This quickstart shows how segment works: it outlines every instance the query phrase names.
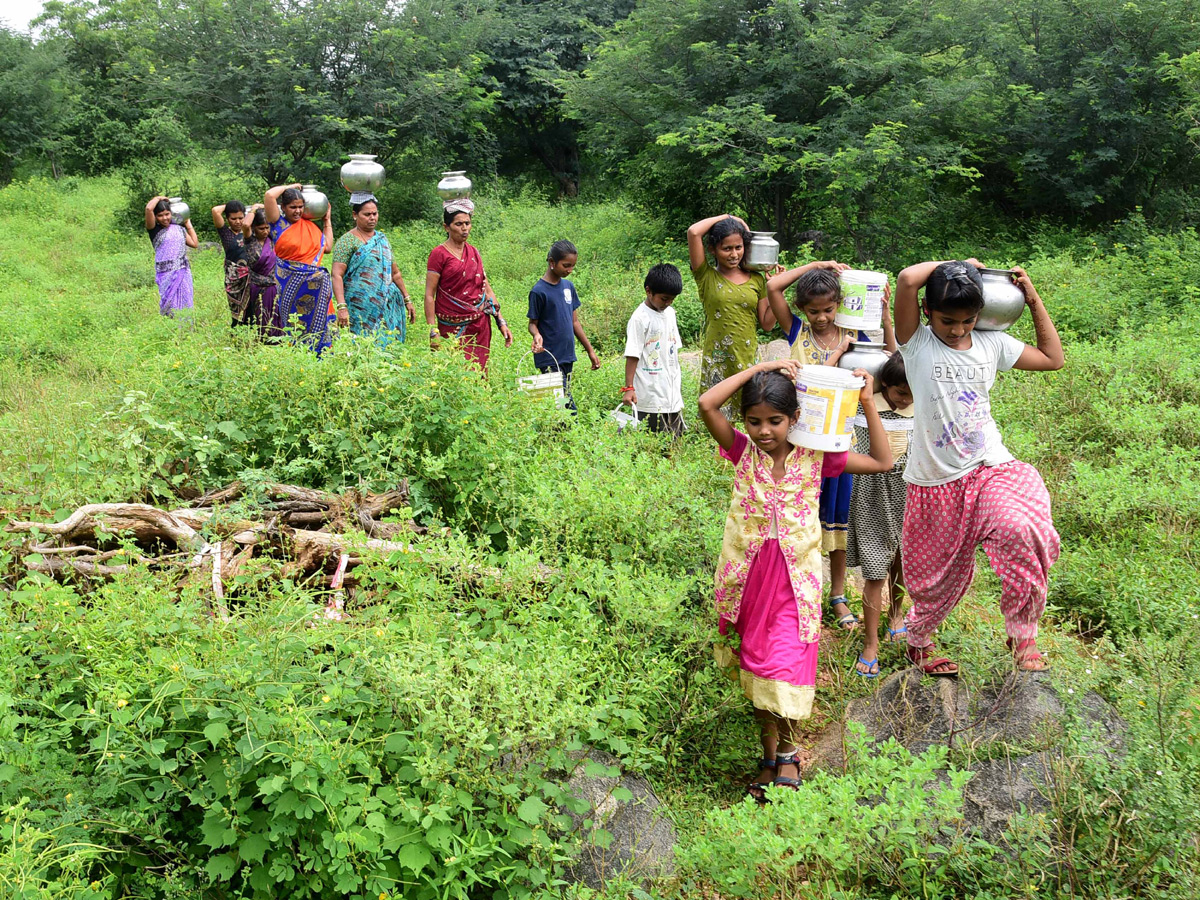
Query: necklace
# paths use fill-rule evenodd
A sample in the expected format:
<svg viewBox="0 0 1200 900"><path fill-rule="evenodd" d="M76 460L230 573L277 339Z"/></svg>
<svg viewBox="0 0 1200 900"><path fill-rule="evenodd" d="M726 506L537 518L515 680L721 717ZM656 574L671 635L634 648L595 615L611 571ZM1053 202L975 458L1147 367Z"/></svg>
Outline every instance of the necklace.
<svg viewBox="0 0 1200 900"><path fill-rule="evenodd" d="M452 240L448 240L443 245L455 258L461 261L464 257L465 253L465 242L456 254Z"/></svg>
<svg viewBox="0 0 1200 900"><path fill-rule="evenodd" d="M836 347L836 343L831 346L824 343L818 336L815 331L810 330L813 340L821 350L823 350L826 354Z"/></svg>

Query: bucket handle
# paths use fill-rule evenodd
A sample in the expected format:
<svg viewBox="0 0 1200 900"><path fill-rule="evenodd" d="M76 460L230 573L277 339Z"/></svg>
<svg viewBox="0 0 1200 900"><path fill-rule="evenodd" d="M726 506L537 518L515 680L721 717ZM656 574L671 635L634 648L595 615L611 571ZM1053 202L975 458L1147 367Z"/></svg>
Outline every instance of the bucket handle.
<svg viewBox="0 0 1200 900"><path fill-rule="evenodd" d="M635 420L640 421L640 415L635 402L622 400L615 408L613 412L619 411L623 406L627 405L631 407L633 414Z"/></svg>
<svg viewBox="0 0 1200 900"><path fill-rule="evenodd" d="M529 350L520 357L516 368L517 376L520 377L520 368L525 358L533 355L533 351ZM550 355L554 361L555 370L561 373L561 367L553 353L544 347L543 351Z"/></svg>

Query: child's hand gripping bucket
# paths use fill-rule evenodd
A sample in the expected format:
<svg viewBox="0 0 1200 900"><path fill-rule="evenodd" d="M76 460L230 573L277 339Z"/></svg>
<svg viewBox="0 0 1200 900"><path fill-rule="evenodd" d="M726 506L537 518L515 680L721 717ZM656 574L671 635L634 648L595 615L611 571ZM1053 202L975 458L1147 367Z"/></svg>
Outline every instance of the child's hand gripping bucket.
<svg viewBox="0 0 1200 900"><path fill-rule="evenodd" d="M620 431L637 429L640 423L636 404L622 402L610 413L609 417L617 423L618 429ZM621 408L627 405L632 409L632 414L624 412Z"/></svg>
<svg viewBox="0 0 1200 900"><path fill-rule="evenodd" d="M515 380L518 391L534 397L553 397L556 407L565 408L567 401L563 384L564 378L557 361L553 354L547 350L554 363L554 370L544 373L539 373L524 376L518 375ZM519 371L525 358L532 355L532 350L526 352L518 362L517 370Z"/></svg>

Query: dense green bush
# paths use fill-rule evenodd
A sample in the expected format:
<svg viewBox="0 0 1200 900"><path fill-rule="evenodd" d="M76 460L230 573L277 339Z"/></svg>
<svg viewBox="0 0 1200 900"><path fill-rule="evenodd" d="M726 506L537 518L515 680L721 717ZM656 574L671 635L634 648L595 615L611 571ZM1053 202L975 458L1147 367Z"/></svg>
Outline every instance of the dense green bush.
<svg viewBox="0 0 1200 900"><path fill-rule="evenodd" d="M937 746L916 757L893 741L872 749L860 733L850 736L851 766L846 775L834 776L820 771L805 780L798 791L774 790L768 804L761 809L749 798L729 809L709 811L699 833L680 854L682 863L692 876L715 886L724 896L747 897L843 898L921 895L932 881L939 896L948 896L951 854L962 854L967 848L956 839L955 825L961 818L962 792L972 773L947 768L947 748ZM991 851L986 845L974 848L977 864L985 866Z"/></svg>
<svg viewBox="0 0 1200 900"><path fill-rule="evenodd" d="M198 591L186 588L178 604L145 572L84 599L75 590L33 580L15 592L0 613L0 651L11 664L12 684L0 694L0 804L31 797L39 829L51 829L63 860L46 860L50 878L84 861L107 898L131 889L217 891L223 896L362 897L393 893L410 897L522 896L553 878L570 842L557 809L574 804L547 775L583 737L641 767L659 758L640 736L662 725L661 694L674 692L682 667L678 629L664 629L657 616L680 617L678 588L655 577L623 581L621 594L605 589L602 572L586 565L572 573L594 589L595 601L574 588L571 576L547 578L533 560L514 554L503 569L487 570L465 546L429 544L361 572L373 606L353 609L358 628L309 627L319 599L289 584L245 575L237 619L225 626L204 616ZM457 575L465 565L482 573L465 593ZM20 831L38 842L31 817Z"/></svg>

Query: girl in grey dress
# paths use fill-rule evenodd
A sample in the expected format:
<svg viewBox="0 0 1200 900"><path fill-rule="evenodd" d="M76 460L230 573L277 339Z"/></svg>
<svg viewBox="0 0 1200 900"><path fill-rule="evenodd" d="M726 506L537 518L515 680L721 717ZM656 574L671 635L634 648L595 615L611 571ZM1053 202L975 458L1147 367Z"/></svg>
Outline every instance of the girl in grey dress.
<svg viewBox="0 0 1200 900"><path fill-rule="evenodd" d="M855 476L850 507L850 521L847 542L847 566L860 567L864 581L864 647L855 667L857 674L872 679L879 674L878 656L879 632L885 582L890 596L888 642L904 643L906 636L902 613L900 541L905 509L906 484L903 477L912 425L912 394L906 379L903 359L899 353L893 353L881 369L876 382L878 390L874 398L887 435L894 462L892 470L886 473ZM869 444L865 419L861 411L855 422L855 451L860 452Z"/></svg>

